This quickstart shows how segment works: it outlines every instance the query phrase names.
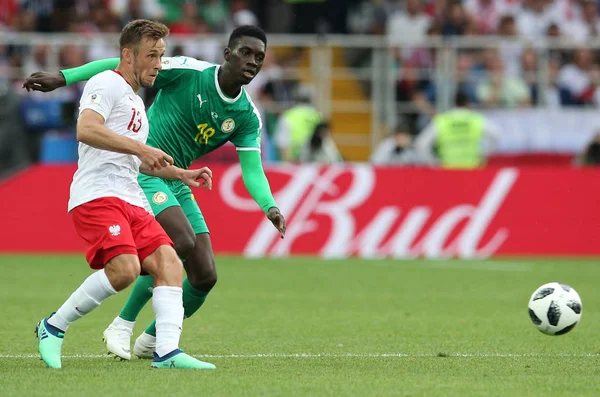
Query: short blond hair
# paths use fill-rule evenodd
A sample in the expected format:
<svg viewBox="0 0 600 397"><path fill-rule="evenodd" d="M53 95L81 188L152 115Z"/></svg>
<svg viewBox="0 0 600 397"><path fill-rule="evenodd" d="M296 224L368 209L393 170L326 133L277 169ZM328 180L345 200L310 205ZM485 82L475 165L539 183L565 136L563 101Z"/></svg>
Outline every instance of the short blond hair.
<svg viewBox="0 0 600 397"><path fill-rule="evenodd" d="M138 53L139 45L144 39L150 39L159 40L169 35L169 28L165 25L159 22L141 19L140 19L129 22L124 28L121 33L119 41L121 54L124 48L134 48L134 53Z"/></svg>

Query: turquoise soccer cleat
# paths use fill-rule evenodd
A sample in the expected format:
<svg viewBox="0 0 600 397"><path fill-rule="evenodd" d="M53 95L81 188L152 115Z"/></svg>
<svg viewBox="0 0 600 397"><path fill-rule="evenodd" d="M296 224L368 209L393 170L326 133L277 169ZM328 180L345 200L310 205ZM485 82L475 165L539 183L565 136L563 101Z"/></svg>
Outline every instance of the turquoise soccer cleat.
<svg viewBox="0 0 600 397"><path fill-rule="evenodd" d="M46 322L49 317L41 320L37 325L35 331L36 337L38 338L39 342L38 348L42 359L49 368L61 368L61 352L64 339L64 332Z"/></svg>
<svg viewBox="0 0 600 397"><path fill-rule="evenodd" d="M156 368L177 369L216 369L216 366L210 363L204 362L186 354L182 350L178 349L160 358L155 352L154 354L154 358L150 367Z"/></svg>

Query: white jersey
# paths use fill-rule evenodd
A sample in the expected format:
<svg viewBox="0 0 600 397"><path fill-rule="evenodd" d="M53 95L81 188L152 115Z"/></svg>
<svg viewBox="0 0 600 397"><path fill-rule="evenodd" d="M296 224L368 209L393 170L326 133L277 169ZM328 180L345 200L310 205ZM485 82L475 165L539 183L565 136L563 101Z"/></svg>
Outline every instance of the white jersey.
<svg viewBox="0 0 600 397"><path fill-rule="evenodd" d="M141 162L138 157L95 148L80 142L78 148L79 157L77 170L74 175L71 187L68 207L69 211L80 205L102 197L116 197L136 206L144 208L145 196L138 182L139 169ZM147 139L149 129L148 122L143 101L121 75L112 70L103 72L91 78L85 86L80 102L79 115L86 109L90 109L100 114L105 120L105 126L117 134L145 143Z"/></svg>

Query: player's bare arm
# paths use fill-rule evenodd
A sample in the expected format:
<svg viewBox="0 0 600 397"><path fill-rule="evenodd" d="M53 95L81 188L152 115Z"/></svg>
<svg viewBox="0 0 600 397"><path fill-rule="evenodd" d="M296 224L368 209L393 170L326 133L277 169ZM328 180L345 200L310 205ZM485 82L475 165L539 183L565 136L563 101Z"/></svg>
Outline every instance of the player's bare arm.
<svg viewBox="0 0 600 397"><path fill-rule="evenodd" d="M132 154L138 157L149 170L160 169L168 165L173 165L173 158L161 150L148 146L138 141L117 134L104 125L105 121L103 116L91 109L86 109L81 114L77 123L77 140L95 148L126 154Z"/></svg>
<svg viewBox="0 0 600 397"><path fill-rule="evenodd" d="M208 167L204 167L197 169L183 169L176 166L170 166L164 167L159 170L155 169L151 170L144 165L140 166L140 172L146 175L158 177L163 179L176 180L180 181L191 187L201 187L212 191L212 170Z"/></svg>

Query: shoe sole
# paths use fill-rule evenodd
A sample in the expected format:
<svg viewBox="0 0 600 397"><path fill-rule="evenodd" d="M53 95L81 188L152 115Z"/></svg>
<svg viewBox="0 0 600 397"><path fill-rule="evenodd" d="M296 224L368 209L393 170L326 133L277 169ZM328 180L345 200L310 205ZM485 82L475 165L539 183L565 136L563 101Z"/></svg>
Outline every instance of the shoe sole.
<svg viewBox="0 0 600 397"><path fill-rule="evenodd" d="M39 344L39 329L41 322L42 321L39 321L36 326L34 330L34 333L35 337L38 341ZM42 362L43 360L43 359L40 352L40 356L39 358Z"/></svg>
<svg viewBox="0 0 600 397"><path fill-rule="evenodd" d="M107 353L107 355L113 357L111 358L117 359L121 361L128 361L131 359L124 358L114 353L109 350ZM102 340L107 348L108 349L106 340L103 336Z"/></svg>

